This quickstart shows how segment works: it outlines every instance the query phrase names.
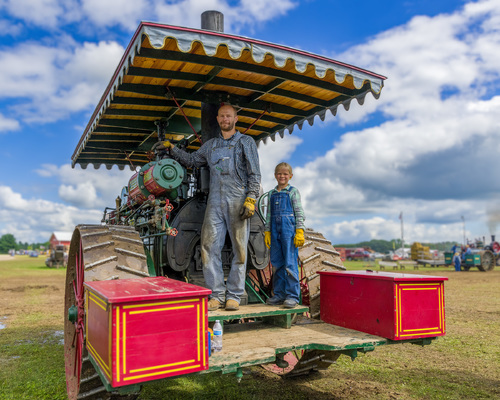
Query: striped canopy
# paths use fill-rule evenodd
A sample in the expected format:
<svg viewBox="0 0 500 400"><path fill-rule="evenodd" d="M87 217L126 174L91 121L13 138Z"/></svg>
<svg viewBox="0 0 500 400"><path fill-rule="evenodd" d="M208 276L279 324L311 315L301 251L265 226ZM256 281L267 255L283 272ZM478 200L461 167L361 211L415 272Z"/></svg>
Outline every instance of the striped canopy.
<svg viewBox="0 0 500 400"><path fill-rule="evenodd" d="M244 37L210 31L143 22L137 29L89 122L72 156L72 165L79 164L84 168L91 163L97 168L102 164L109 168L116 164L119 168L142 166L152 159L151 147L158 139L157 127L159 120L167 125L166 138L174 142L184 139L189 141L188 149L195 150L201 145L194 132L200 132L202 103L215 104L230 103L238 109L237 129L252 137L258 142L284 135L285 129L291 133L297 125L300 129L305 121L312 125L316 116L323 120L327 111L335 115L340 104L347 110L354 97L361 105L367 93L379 97L385 77L360 68L296 49Z"/></svg>

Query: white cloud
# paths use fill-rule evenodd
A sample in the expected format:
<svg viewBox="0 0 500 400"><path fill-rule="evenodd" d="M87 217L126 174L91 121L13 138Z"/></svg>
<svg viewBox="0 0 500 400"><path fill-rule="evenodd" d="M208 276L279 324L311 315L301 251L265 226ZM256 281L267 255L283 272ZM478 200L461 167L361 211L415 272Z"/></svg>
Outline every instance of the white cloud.
<svg viewBox="0 0 500 400"><path fill-rule="evenodd" d="M86 182L76 185L61 185L58 192L59 196L65 201L78 207L89 208L95 207L97 198L97 194L96 190L94 186L91 182Z"/></svg>
<svg viewBox="0 0 500 400"><path fill-rule="evenodd" d="M3 78L0 82L0 98L12 98L23 99L10 107L13 114L19 116L26 122L50 122L67 116L72 112L82 111L96 105L123 53L123 48L115 42L105 42L76 44L69 40L62 40L62 47L53 47L35 43L24 43L12 48L0 51L0 74ZM94 61L99 59L99 68L95 67Z"/></svg>
<svg viewBox="0 0 500 400"><path fill-rule="evenodd" d="M87 0L82 3L82 10L93 23L98 26L107 26L120 25L128 29L135 29L138 24L138 19L142 16L148 15L148 13L151 9L151 5L149 1L145 0L136 0L132 1L128 0L108 0L104 1L100 0Z"/></svg>
<svg viewBox="0 0 500 400"><path fill-rule="evenodd" d="M68 163L59 167L54 165L46 164L36 171L39 175L45 178L55 178L61 183L58 190L58 194L62 200L74 206L89 209L99 209L103 210L106 207L114 207L116 197L120 195L122 188L127 185L134 172L129 169L120 170L116 168L109 170L102 168L96 170L92 168L84 170L79 167L73 169Z"/></svg>
<svg viewBox="0 0 500 400"><path fill-rule="evenodd" d="M18 35L22 32L23 28L22 24L18 23L12 23L14 22L8 20L0 19L0 36L10 36L14 37ZM1 9L1 3L0 5L0 11Z"/></svg>
<svg viewBox="0 0 500 400"><path fill-rule="evenodd" d="M285 15L289 11L297 6L298 2L289 0L277 0L273 1L263 0L242 0L236 3L223 0L184 0L167 3L161 0L152 0L154 7L154 14L158 22L200 28L201 24L201 15L204 11L211 10L216 10L224 13L224 31L229 32L236 33L240 31L243 25L251 27L256 24L269 21L279 16Z"/></svg>
<svg viewBox="0 0 500 400"><path fill-rule="evenodd" d="M19 130L20 126L19 121L18 121L14 119L5 117L4 115L0 113L0 133L10 131Z"/></svg>
<svg viewBox="0 0 500 400"><path fill-rule="evenodd" d="M60 20L67 20L69 16L73 15L74 11L78 6L78 2L75 0L3 0L3 6L9 14L30 24L48 28L55 28Z"/></svg>
<svg viewBox="0 0 500 400"><path fill-rule="evenodd" d="M196 28L200 28L201 13L208 10L217 10L224 13L225 25L225 32L238 32L243 25L251 27L259 23L266 22L283 15L298 5L298 1L290 0L241 0L237 2L222 0L178 0L174 1L156 0L109 0L105 1L95 0L4 0L0 5L0 10L4 9L6 13L29 24L51 30L59 30L62 26L76 22L87 22L97 28L105 28L115 26L120 26L128 30L134 30L141 20L152 21Z"/></svg>
<svg viewBox="0 0 500 400"><path fill-rule="evenodd" d="M52 232L57 231L72 231L76 225L83 223L99 223L102 213L96 210L82 210L75 207L39 199L27 199L7 186L0 186L0 236L4 234L13 234L17 241L28 242L41 242L48 241Z"/></svg>
<svg viewBox="0 0 500 400"><path fill-rule="evenodd" d="M276 143L269 140L267 144L261 142L258 149L259 153L260 169L262 178L261 183L265 192L269 191L276 186L276 182L274 175L275 166L281 162L289 162L291 165L290 157L297 147L302 143L302 139L296 136L286 135L282 138L276 136Z"/></svg>

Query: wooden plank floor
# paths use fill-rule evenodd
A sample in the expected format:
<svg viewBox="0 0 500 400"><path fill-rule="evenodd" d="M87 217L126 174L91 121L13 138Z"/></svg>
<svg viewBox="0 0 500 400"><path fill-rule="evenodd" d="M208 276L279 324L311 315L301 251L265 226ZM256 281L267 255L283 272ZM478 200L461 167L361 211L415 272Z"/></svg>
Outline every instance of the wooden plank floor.
<svg viewBox="0 0 500 400"><path fill-rule="evenodd" d="M226 311L223 309L208 312L208 317L209 321L222 320L226 321L226 320L246 318L254 318L258 317L282 315L289 314L301 314L310 310L307 306L298 306L292 309L288 309L278 306L272 306L265 304L252 304L250 305L240 306L240 309L236 311Z"/></svg>
<svg viewBox="0 0 500 400"><path fill-rule="evenodd" d="M234 324L224 325L223 350L212 355L209 360L210 370L231 370L238 366L258 365L263 363L274 362L276 354L296 349L301 349L317 347L326 350L340 350L381 345L388 343L386 339L376 336L320 322L303 317L289 329L275 327L260 323Z"/></svg>

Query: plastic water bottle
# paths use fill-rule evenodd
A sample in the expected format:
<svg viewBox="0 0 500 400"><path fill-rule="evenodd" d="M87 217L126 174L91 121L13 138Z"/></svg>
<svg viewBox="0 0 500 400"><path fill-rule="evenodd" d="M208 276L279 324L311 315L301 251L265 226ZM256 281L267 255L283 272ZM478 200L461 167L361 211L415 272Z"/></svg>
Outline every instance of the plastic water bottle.
<svg viewBox="0 0 500 400"><path fill-rule="evenodd" d="M213 351L214 353L222 350L222 340L223 334L222 327L219 320L216 320L213 329L212 352Z"/></svg>

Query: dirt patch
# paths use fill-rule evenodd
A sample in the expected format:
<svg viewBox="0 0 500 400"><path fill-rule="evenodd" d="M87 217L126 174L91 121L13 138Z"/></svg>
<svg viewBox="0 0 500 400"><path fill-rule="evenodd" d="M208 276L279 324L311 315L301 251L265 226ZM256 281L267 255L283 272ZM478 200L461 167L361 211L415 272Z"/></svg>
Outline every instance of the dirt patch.
<svg viewBox="0 0 500 400"><path fill-rule="evenodd" d="M29 285L25 286L22 286L10 288L5 288L4 290L8 291L17 292L23 292L27 290L36 289L42 289L49 288L56 291L60 290L60 288L54 285Z"/></svg>
<svg viewBox="0 0 500 400"><path fill-rule="evenodd" d="M63 275L57 276L45 276L38 274L32 278L28 276L7 278L3 279L0 283L0 315L9 316L7 327L20 325L20 326L33 324L38 325L60 325L63 330L62 324L64 309L64 289L65 281ZM29 317L37 314L37 322Z"/></svg>

